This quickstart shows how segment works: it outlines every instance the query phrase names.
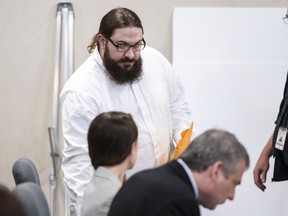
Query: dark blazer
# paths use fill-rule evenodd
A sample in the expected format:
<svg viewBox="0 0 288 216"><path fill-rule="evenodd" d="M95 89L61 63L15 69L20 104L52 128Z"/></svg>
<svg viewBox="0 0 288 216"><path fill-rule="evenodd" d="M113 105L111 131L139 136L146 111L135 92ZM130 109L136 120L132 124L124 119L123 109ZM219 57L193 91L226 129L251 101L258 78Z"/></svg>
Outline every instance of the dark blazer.
<svg viewBox="0 0 288 216"><path fill-rule="evenodd" d="M140 172L131 177L122 187L116 195L112 203L108 216L200 216L199 204L195 198L195 193L188 177L182 166L177 161L173 161L161 167Z"/></svg>

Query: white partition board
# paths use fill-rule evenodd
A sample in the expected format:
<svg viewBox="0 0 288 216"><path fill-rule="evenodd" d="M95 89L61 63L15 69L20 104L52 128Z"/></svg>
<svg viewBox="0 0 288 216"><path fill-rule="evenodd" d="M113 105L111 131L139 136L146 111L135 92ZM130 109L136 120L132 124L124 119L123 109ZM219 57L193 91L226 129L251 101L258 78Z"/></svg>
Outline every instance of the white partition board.
<svg viewBox="0 0 288 216"><path fill-rule="evenodd" d="M235 134L248 150L251 161L250 167L244 175L241 185L236 190L235 199L219 206L213 211L201 208L203 216L218 216L231 215L235 216L252 215L270 216L275 215L288 215L288 181L277 183L271 181L274 163L272 159L267 181L267 189L264 193L255 186L253 180L253 169L260 152L274 129L274 124L278 111L283 92L288 66L288 26L283 23L282 18L286 12L286 8L175 8L173 16L173 66L180 76L184 86L198 134L209 128L215 127L228 130Z"/></svg>

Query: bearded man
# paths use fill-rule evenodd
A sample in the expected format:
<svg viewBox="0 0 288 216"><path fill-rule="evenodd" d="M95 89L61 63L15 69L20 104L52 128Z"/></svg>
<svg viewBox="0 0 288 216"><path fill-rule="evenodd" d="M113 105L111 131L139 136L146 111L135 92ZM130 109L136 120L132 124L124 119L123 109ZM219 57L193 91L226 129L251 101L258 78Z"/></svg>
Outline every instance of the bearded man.
<svg viewBox="0 0 288 216"><path fill-rule="evenodd" d="M169 161L175 144L180 139L182 131L189 128L191 121L190 110L186 101L183 87L178 76L167 59L155 49L147 46L143 36L144 32L141 21L134 12L126 8L115 8L110 11L102 18L98 32L93 38L92 42L88 47L91 56L80 66L65 84L60 96L61 104L63 133L65 146L63 152L62 168L64 175L64 181L68 199L68 204L70 215L79 215L81 203L86 186L93 176L94 170L89 157L87 143L87 131L92 120L102 112L113 111L119 111L130 113L135 121L139 131L138 142L139 149L135 166L132 170L127 173L128 177L137 172L144 169L156 167Z"/></svg>

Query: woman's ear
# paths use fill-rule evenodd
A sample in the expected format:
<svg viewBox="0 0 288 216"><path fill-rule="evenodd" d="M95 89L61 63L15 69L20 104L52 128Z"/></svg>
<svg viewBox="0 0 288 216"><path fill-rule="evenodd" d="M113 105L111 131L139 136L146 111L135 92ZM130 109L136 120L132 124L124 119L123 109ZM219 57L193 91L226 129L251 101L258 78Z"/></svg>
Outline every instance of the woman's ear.
<svg viewBox="0 0 288 216"><path fill-rule="evenodd" d="M137 142L134 142L132 145L130 154L127 158L129 165L128 169L131 169L134 165L136 161L138 150L138 146Z"/></svg>
<svg viewBox="0 0 288 216"><path fill-rule="evenodd" d="M138 145L136 141L132 144L131 153L135 153L133 152L137 153L138 149Z"/></svg>

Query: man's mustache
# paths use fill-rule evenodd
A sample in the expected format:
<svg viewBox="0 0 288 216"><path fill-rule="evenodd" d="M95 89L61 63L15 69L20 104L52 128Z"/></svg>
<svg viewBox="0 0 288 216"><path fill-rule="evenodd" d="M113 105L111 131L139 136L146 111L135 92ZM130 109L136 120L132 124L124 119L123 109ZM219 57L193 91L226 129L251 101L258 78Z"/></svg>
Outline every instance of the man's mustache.
<svg viewBox="0 0 288 216"><path fill-rule="evenodd" d="M136 62L136 60L134 59L133 59L126 58L122 59L118 61L119 63L126 62Z"/></svg>

